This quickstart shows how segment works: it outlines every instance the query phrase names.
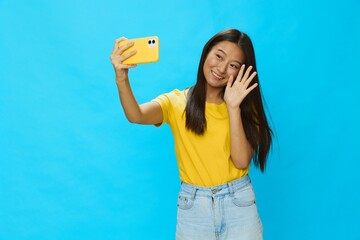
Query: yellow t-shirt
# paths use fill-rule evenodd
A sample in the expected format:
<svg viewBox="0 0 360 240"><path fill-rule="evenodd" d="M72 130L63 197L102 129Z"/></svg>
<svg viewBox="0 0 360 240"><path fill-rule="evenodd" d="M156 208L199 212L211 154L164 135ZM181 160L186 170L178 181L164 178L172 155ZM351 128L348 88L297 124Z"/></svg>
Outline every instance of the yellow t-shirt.
<svg viewBox="0 0 360 240"><path fill-rule="evenodd" d="M223 184L241 177L248 173L249 168L242 170L235 167L231 159L230 152L230 143L229 122L227 108L225 102L221 104L206 103L205 111L205 115L207 122L207 128L203 136L199 136L186 129L185 124L186 115L184 112L187 100L187 90L181 91L176 89L169 93L158 96L153 101L159 103L162 109L163 115L163 122L168 123L173 133L175 145L175 149L179 170L181 180L187 183L208 187Z"/></svg>

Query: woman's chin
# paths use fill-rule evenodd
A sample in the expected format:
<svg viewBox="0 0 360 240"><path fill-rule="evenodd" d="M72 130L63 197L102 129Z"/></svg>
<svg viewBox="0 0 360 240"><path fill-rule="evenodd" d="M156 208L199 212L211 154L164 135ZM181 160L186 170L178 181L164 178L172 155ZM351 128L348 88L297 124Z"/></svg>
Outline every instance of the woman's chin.
<svg viewBox="0 0 360 240"><path fill-rule="evenodd" d="M225 82L223 78L222 80L216 79L209 79L208 81L207 79L207 84L209 87L218 88L222 88L226 86L227 82L226 80Z"/></svg>

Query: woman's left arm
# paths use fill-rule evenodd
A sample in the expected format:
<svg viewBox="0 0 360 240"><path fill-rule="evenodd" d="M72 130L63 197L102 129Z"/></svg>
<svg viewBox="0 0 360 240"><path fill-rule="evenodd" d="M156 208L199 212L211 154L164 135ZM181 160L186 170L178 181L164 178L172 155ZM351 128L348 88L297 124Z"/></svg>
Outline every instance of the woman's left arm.
<svg viewBox="0 0 360 240"><path fill-rule="evenodd" d="M226 103L228 111L230 127L230 144L231 158L235 166L240 169L244 169L248 167L252 157L254 150L251 146L246 137L241 117L241 110L240 105L245 97L255 88L259 85L256 83L249 87L248 87L251 82L257 73L255 71L250 75L251 70L253 66L249 66L245 72L245 65L242 65L236 79L232 75L229 79L226 88L224 96L224 100Z"/></svg>

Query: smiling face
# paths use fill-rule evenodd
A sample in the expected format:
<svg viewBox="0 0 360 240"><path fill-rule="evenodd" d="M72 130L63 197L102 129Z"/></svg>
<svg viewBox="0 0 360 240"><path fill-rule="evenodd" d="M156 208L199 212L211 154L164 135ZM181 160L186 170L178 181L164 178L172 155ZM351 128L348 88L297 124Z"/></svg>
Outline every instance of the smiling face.
<svg viewBox="0 0 360 240"><path fill-rule="evenodd" d="M243 52L241 48L236 44L232 42L228 41L221 41L212 48L208 54L203 66L204 75L206 79L207 89L207 94L214 91L218 93L222 91L223 87L227 84L229 78L232 74L235 78L239 71L241 66L245 61L245 57Z"/></svg>

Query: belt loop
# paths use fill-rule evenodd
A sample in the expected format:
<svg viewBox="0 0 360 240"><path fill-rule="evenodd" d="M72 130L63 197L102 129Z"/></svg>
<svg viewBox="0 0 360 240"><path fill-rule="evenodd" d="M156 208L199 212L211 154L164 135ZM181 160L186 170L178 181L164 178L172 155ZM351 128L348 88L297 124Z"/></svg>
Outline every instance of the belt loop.
<svg viewBox="0 0 360 240"><path fill-rule="evenodd" d="M234 191L233 186L231 182L229 182L228 185L230 193L231 198L234 194Z"/></svg>
<svg viewBox="0 0 360 240"><path fill-rule="evenodd" d="M196 193L197 189L198 188L194 187L193 188L191 196L191 199L194 200L195 198Z"/></svg>

